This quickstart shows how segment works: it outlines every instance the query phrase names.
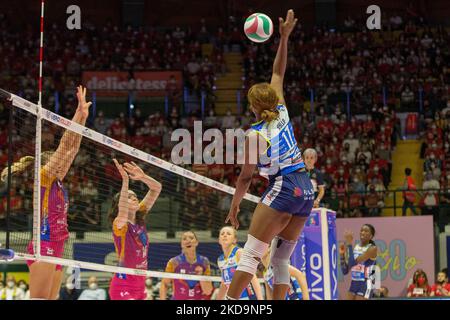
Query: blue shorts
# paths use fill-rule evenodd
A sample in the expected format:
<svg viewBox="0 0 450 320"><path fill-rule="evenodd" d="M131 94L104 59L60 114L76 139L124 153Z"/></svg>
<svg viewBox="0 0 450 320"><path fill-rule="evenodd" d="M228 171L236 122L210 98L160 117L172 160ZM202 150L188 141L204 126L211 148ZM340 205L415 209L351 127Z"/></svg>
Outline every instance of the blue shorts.
<svg viewBox="0 0 450 320"><path fill-rule="evenodd" d="M358 281L352 280L351 283L350 287L349 292L355 295L361 296L367 299L373 298L372 297L373 293L373 289L368 289L367 286L367 281Z"/></svg>
<svg viewBox="0 0 450 320"><path fill-rule="evenodd" d="M314 190L308 174L304 171L295 171L283 176L281 175L269 179L269 185L267 189L263 194L261 198L262 203L280 212L286 212L296 216L307 217L310 215L314 202Z"/></svg>

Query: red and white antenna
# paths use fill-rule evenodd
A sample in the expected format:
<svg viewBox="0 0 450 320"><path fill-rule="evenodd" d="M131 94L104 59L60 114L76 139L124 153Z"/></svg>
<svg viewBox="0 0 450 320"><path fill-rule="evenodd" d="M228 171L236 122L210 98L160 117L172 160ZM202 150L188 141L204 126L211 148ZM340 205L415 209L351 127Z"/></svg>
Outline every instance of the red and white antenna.
<svg viewBox="0 0 450 320"><path fill-rule="evenodd" d="M41 8L40 29L40 44L39 65L39 95L38 106L42 106L42 88L43 68L43 50L44 30L44 13L45 1L41 0Z"/></svg>

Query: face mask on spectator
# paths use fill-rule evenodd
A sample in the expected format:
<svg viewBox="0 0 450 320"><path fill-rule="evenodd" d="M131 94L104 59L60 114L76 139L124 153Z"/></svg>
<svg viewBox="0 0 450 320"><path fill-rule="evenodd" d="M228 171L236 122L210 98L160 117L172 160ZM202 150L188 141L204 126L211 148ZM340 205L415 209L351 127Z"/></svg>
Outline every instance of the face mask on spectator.
<svg viewBox="0 0 450 320"><path fill-rule="evenodd" d="M89 285L89 289L94 290L96 290L98 287L97 283L92 283L90 284Z"/></svg>
<svg viewBox="0 0 450 320"><path fill-rule="evenodd" d="M26 291L27 286L25 284L21 284L19 287L23 290Z"/></svg>
<svg viewBox="0 0 450 320"><path fill-rule="evenodd" d="M433 170L436 166L433 162L430 166Z"/></svg>
<svg viewBox="0 0 450 320"><path fill-rule="evenodd" d="M73 290L75 286L72 282L67 282L66 284L66 288L70 290Z"/></svg>
<svg viewBox="0 0 450 320"><path fill-rule="evenodd" d="M151 279L146 279L145 284L147 285L145 286L149 286L148 287L152 285L152 283Z"/></svg>
<svg viewBox="0 0 450 320"><path fill-rule="evenodd" d="M432 146L433 149L436 149L437 147L437 145L433 143Z"/></svg>
<svg viewBox="0 0 450 320"><path fill-rule="evenodd" d="M8 288L13 288L15 286L15 282L13 281L8 281L7 284Z"/></svg>
<svg viewBox="0 0 450 320"><path fill-rule="evenodd" d="M425 284L425 278L423 277L419 277L417 281L419 286L421 286Z"/></svg>

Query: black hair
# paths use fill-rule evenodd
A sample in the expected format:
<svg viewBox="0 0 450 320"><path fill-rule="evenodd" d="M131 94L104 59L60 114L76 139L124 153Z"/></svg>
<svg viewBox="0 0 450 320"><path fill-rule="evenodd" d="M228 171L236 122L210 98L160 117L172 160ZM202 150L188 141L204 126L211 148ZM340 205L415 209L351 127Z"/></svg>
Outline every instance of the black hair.
<svg viewBox="0 0 450 320"><path fill-rule="evenodd" d="M405 168L405 174L408 176L410 176L412 172L413 171L409 168Z"/></svg>
<svg viewBox="0 0 450 320"><path fill-rule="evenodd" d="M374 237L376 232L374 226L370 224L364 224L363 227L366 226L370 229L372 236ZM372 240L370 240L369 243L375 246L376 245L374 241Z"/></svg>
<svg viewBox="0 0 450 320"><path fill-rule="evenodd" d="M112 225L115 219L118 215L119 209L118 204L119 206L120 196L120 191L118 194L117 192L113 198L112 204L109 213L109 221L110 221ZM136 215L135 219L137 224L142 226L145 225L145 218L146 212L138 210L136 213Z"/></svg>

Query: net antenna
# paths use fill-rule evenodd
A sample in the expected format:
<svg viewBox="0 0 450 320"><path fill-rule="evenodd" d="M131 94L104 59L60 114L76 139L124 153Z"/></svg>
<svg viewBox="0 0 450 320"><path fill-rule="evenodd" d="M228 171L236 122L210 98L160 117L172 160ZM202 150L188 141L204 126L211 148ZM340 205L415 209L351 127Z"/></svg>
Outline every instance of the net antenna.
<svg viewBox="0 0 450 320"><path fill-rule="evenodd" d="M41 197L40 193L41 185L40 177L41 157L42 117L42 102L43 70L43 57L44 49L43 44L44 38L44 34L45 0L41 0L40 34L39 64L39 77L38 86L39 96L36 111L37 120L36 123L36 135L34 173L34 180L33 205L34 208L33 213L33 246L36 257L39 261L41 254L40 250L41 246L40 232L41 228Z"/></svg>

